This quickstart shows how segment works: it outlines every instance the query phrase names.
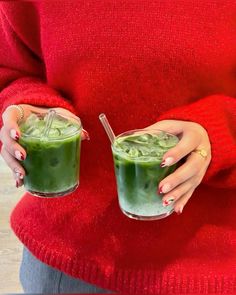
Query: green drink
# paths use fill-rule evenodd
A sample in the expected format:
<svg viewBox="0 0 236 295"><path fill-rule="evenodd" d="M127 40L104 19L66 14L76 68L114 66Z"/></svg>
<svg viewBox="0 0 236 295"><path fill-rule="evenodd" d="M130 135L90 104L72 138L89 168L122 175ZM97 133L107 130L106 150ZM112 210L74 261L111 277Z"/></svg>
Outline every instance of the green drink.
<svg viewBox="0 0 236 295"><path fill-rule="evenodd" d="M134 130L122 134L116 137L112 147L116 178L119 202L120 207L123 213L132 218L143 220L152 220L164 218L173 212L173 206L164 207L162 204L162 197L157 192L159 182L175 170L176 165L169 167L160 168L160 164L163 156L167 151L178 143L178 138L174 135L166 133L162 131L152 130Z"/></svg>
<svg viewBox="0 0 236 295"><path fill-rule="evenodd" d="M53 111L52 117L48 112L46 115L38 114L33 114L29 117L20 125L21 137L19 142L21 146L25 148L27 155L26 159L21 163L26 171L26 175L24 178L24 185L27 191L36 196L49 197L63 196L73 191L77 188L79 181L80 148L81 142L81 131L82 129L80 121L81 120L70 117L61 116Z"/></svg>

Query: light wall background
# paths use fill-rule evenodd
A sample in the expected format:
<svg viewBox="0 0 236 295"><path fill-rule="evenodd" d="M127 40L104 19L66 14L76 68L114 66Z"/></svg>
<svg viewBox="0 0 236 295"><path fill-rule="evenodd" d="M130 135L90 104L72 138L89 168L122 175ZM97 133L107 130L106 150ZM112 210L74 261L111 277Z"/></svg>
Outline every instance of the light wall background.
<svg viewBox="0 0 236 295"><path fill-rule="evenodd" d="M23 192L23 188L16 189L15 182L13 178L10 170L5 164L1 156L0 157L0 293L21 293L23 292L19 282L19 268L21 259L22 251L22 245L12 232L9 223L10 213L13 208L20 198Z"/></svg>

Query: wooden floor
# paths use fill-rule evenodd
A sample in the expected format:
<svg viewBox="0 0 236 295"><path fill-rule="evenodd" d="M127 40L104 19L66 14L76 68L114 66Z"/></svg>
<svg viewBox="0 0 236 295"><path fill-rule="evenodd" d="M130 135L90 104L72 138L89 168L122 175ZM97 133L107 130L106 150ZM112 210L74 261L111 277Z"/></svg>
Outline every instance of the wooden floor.
<svg viewBox="0 0 236 295"><path fill-rule="evenodd" d="M22 246L21 244L14 235L10 228L9 224L9 220L10 212L22 195L23 189L16 189L14 181L10 169L7 168L0 155L0 293L23 293L19 281L19 266L21 258Z"/></svg>

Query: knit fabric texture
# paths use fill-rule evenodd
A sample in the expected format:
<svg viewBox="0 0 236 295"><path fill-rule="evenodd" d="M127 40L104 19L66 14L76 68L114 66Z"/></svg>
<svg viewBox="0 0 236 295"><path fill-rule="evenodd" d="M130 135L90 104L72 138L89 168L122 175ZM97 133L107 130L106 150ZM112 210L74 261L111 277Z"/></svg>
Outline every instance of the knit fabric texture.
<svg viewBox="0 0 236 295"><path fill-rule="evenodd" d="M207 294L214 293L227 294L236 294L236 118L236 1L204 0L153 1L135 0L100 1L88 0L84 1L3 1L0 5L0 108L2 113L8 105L21 103L49 107L63 107L80 116L84 128L89 132L91 140L82 143L80 186L75 192L64 198L47 199L37 198L26 193L13 210L11 217L11 226L17 236L38 259L68 274L110 290L132 294ZM174 119L197 122L207 130L212 146L212 161L202 182L196 190L180 216L174 215L159 221L143 222L129 219L121 213L118 204L115 178L110 143L97 117L102 112L106 113L116 134L132 129L143 128L163 119Z"/></svg>

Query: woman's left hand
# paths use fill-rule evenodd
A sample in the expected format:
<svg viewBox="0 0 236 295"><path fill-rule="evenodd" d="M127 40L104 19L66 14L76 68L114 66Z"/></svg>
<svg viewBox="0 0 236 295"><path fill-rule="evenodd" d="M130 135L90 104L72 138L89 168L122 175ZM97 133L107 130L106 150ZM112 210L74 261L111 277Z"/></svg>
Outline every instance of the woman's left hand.
<svg viewBox="0 0 236 295"><path fill-rule="evenodd" d="M185 163L178 168L173 173L169 175L160 182L158 190L159 190L159 194L163 194L163 206L168 206L172 203L176 213L180 214L196 188L201 182L211 161L211 147L209 138L207 132L200 124L188 121L172 120L162 120L144 129L158 129L177 135L180 140L176 146L164 154L162 164L161 162L161 167L171 166L183 158L187 156Z"/></svg>

